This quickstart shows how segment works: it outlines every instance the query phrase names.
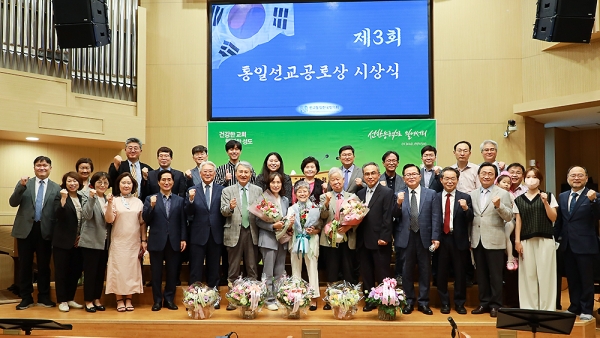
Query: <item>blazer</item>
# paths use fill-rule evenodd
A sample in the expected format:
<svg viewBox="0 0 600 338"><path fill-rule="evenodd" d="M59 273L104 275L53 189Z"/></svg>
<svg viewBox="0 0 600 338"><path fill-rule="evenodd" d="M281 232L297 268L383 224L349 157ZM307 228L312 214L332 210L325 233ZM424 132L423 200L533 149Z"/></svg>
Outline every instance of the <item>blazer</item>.
<svg viewBox="0 0 600 338"><path fill-rule="evenodd" d="M183 172L174 169L170 169L173 177L173 183L172 192L181 197L185 197L187 189L187 184L185 176ZM144 196L148 196L160 193L160 188L158 184L158 176L160 169L149 171L147 183L144 186Z"/></svg>
<svg viewBox="0 0 600 338"><path fill-rule="evenodd" d="M77 237L79 234L79 219L78 221L75 205L69 195L67 198L64 206L61 206L61 196L60 193L55 197L54 203L55 203L57 223L55 226L51 244L55 247L63 249L69 249L73 248ZM87 196L79 192L77 196L81 206L83 206L87 201Z"/></svg>
<svg viewBox="0 0 600 338"><path fill-rule="evenodd" d="M443 189L443 185L441 184L440 177L439 173L435 175L435 171L434 171L430 179L428 188L437 192L441 192ZM424 168L420 168L421 180L421 186L426 187L425 182L425 177L424 172L425 174L425 170Z"/></svg>
<svg viewBox="0 0 600 338"><path fill-rule="evenodd" d="M401 175L396 174L395 185L395 187L389 187L387 184L387 179L385 175L385 173L384 173L380 175L379 181L382 186L392 189L395 195L399 194L398 193L406 188L406 185Z"/></svg>
<svg viewBox="0 0 600 338"><path fill-rule="evenodd" d="M285 195L284 195L287 199L289 203L286 206L286 208L289 207L292 200L292 191L293 187L290 176L286 174L284 174L284 180L282 183L282 185L285 191ZM265 191L267 187L265 187L263 180L263 176L264 175L260 174L256 177L255 184L258 186L264 191Z"/></svg>
<svg viewBox="0 0 600 338"><path fill-rule="evenodd" d="M325 193L321 195L320 201L321 213L321 218L323 221L323 227L334 219L335 216L336 202L335 196L330 199L329 208L326 209L324 206L327 194ZM348 240L348 245L350 249L356 249L356 228L352 228L346 232ZM343 200L347 200L356 196L355 194L345 191L341 192ZM320 237L320 246L330 246L327 242L327 236L323 233ZM332 191L331 191L333 194L338 194Z"/></svg>
<svg viewBox="0 0 600 338"><path fill-rule="evenodd" d="M273 223L268 223L259 218L252 214L250 216L256 218L256 224L259 228L258 247L265 248L273 250L277 250L279 247L279 243L276 237L273 227ZM281 206L282 216L285 217L289 206L289 202L287 197L281 195ZM282 245L287 251L288 243Z"/></svg>
<svg viewBox="0 0 600 338"><path fill-rule="evenodd" d="M169 215L167 216L162 194L159 193L146 197L144 204L142 215L144 221L149 229L148 238L148 251L160 251L164 250L168 239L173 250L177 252L181 252L181 241L187 241L186 220L184 209L184 198L183 198L171 192L170 201ZM153 209L150 200L151 196L157 196L157 200Z"/></svg>
<svg viewBox="0 0 600 338"><path fill-rule="evenodd" d="M189 224L189 240L190 244L200 245L204 245L208 242L209 236L212 232L213 240L218 244L223 244L225 218L222 214L220 209L221 203L221 198L224 187L215 183L213 179L211 189L210 208L208 208L204 191L203 184L194 185L191 189L196 189L196 194L193 202L189 202L189 189L188 192L188 197L185 198L185 210L187 215L191 220Z"/></svg>
<svg viewBox="0 0 600 338"><path fill-rule="evenodd" d="M115 184L116 180L118 176L125 172L130 172L129 163L127 159L124 159L118 169L115 168L114 163L111 163L108 171L111 183L113 194L117 196L120 195L120 190L119 186ZM142 181L138 187L138 196L142 203L145 199L144 193L145 191L145 185L147 184L147 180L142 179ZM147 167L149 172L153 170L150 166L140 161L140 171Z"/></svg>
<svg viewBox="0 0 600 338"><path fill-rule="evenodd" d="M432 240L439 240L441 229L440 225L441 215L441 209L438 194L433 190L422 187L419 199L419 213L418 220L420 231L419 231L422 243L425 249L432 245ZM396 206L396 215L400 220L394 231L395 247L405 248L408 246L410 227L410 197L409 188L404 189L405 199L400 207Z"/></svg>
<svg viewBox="0 0 600 338"><path fill-rule="evenodd" d="M242 216L241 210L242 204L239 193L240 185L236 183L234 185L224 188L221 197L221 203L220 207L222 215L227 218L224 227L224 238L223 242L225 246L234 247L237 245L241 228ZM245 186L248 188L248 206L249 206L256 202L262 196L262 189L255 185L250 183ZM258 229L255 222L256 218L250 216L253 214L249 213L249 220L252 239L254 245L258 245ZM232 198L236 198L237 204L234 210L230 210L230 202Z"/></svg>
<svg viewBox="0 0 600 338"><path fill-rule="evenodd" d="M10 207L18 207L11 234L13 238L23 239L27 238L33 226L35 211L35 204L36 198L35 183L36 177L29 179L25 187L18 182L9 200ZM54 227L56 223L56 213L54 200L61 190L60 186L54 182L48 179L42 209L42 215L40 220L41 224L41 232L43 240L51 240Z"/></svg>
<svg viewBox="0 0 600 338"><path fill-rule="evenodd" d="M199 170L197 166L190 170L191 174L191 178L189 178L186 176L185 175L186 180L186 184L188 188L190 188L203 182L200 176Z"/></svg>
<svg viewBox="0 0 600 338"><path fill-rule="evenodd" d="M354 168L349 178L349 182L348 187L346 190L347 192L355 194L356 192L364 187L366 187L366 185L363 180L363 182L361 186L356 185L355 180L357 178L361 178L362 181L363 177L362 169L358 166L359 165L354 164ZM345 169L342 165L340 168L342 171L342 179L344 176L344 171ZM332 191L332 190L329 186L328 191Z"/></svg>
<svg viewBox="0 0 600 338"><path fill-rule="evenodd" d="M474 189L470 194L472 200L474 216L471 234L471 248L477 248L480 241L485 249L506 249L505 228L505 222L509 222L513 219L512 204L511 198L509 193L495 185L492 185L490 195L485 206L482 210L480 204L481 188ZM496 209L491 201L496 196L500 197L500 207Z"/></svg>
<svg viewBox="0 0 600 338"><path fill-rule="evenodd" d="M82 213L82 224L80 234L79 246L85 248L101 250L105 249L105 243L110 242L110 224L107 224L105 220L105 210L106 206L100 203L97 196L88 198L86 203L84 203Z"/></svg>
<svg viewBox="0 0 600 338"><path fill-rule="evenodd" d="M471 196L465 193L455 190L454 204L450 206L453 210L452 232L455 245L459 250L467 250L470 248L469 227L470 224L473 220L474 216ZM442 209L441 224L440 229L443 234L444 222L443 211L445 207L444 201L446 192L444 191L438 193L438 197ZM462 209L459 202L460 198L466 201L468 208L466 211Z"/></svg>
<svg viewBox="0 0 600 338"><path fill-rule="evenodd" d="M568 201L571 190L564 192L559 195L559 201L558 216L554 226L555 236L560 241L559 251L564 252L568 246L574 254L597 254L599 251L596 229L600 215L600 203L597 198L591 202L587 196L589 188L584 188L577 200L572 212L568 212Z"/></svg>
<svg viewBox="0 0 600 338"><path fill-rule="evenodd" d="M396 200L394 193L390 188L376 184L375 189L368 205L370 211L365 216L356 230L357 234L357 248L365 247L370 250L377 250L383 246L378 245L378 239L386 241L390 246L392 242L393 222L393 211L395 210ZM361 201L366 202L366 196L367 188L362 188L356 195Z"/></svg>

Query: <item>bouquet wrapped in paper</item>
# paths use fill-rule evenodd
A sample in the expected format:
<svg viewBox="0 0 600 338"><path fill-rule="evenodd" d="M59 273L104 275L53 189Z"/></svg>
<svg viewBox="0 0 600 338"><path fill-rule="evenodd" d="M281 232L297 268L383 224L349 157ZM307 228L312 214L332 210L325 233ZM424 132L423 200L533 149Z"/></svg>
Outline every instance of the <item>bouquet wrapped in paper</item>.
<svg viewBox="0 0 600 338"><path fill-rule="evenodd" d="M385 278L380 285L371 289L368 296L365 301L370 304L378 306L379 313L380 313L379 317L383 320L391 320L395 319L397 309L401 310L407 305L405 293L402 289L398 287L396 279L392 278Z"/></svg>
<svg viewBox="0 0 600 338"><path fill-rule="evenodd" d="M256 313L261 311L264 305L267 294L267 289L265 281L257 281L252 279L240 277L230 285L230 289L225 297L230 303L240 308L244 317L244 313L251 312L254 318Z"/></svg>
<svg viewBox="0 0 600 338"><path fill-rule="evenodd" d="M183 303L187 310L189 317L193 319L206 319L211 317L215 310L214 306L216 302L220 301L221 298L216 287L215 288L211 288L204 284L199 282L195 282L187 287L183 287Z"/></svg>
<svg viewBox="0 0 600 338"><path fill-rule="evenodd" d="M310 241L311 237L319 235L312 235L307 233L308 228L316 226L320 219L320 209L310 201L306 203L299 202L288 208L288 214L294 214L293 229L293 245L290 253L304 256L310 252L314 255L318 255L318 241Z"/></svg>
<svg viewBox="0 0 600 338"><path fill-rule="evenodd" d="M267 189L262 195L262 199L248 206L248 211L267 223L275 223L283 218L281 208L278 204L278 199Z"/></svg>
<svg viewBox="0 0 600 338"><path fill-rule="evenodd" d="M334 283L329 284L325 292L325 296L323 300L329 303L333 307L334 318L339 319L351 319L356 312L358 302L363 298L363 294L361 290L361 284L359 283L355 285L345 281L339 281Z"/></svg>
<svg viewBox="0 0 600 338"><path fill-rule="evenodd" d="M327 236L328 242L332 247L337 247L337 245L343 241L347 240L347 235L338 233L338 229L342 226L355 226L359 224L369 211L369 208L354 196L352 198L343 201L339 211L338 217L325 225L324 230L325 235Z"/></svg>
<svg viewBox="0 0 600 338"><path fill-rule="evenodd" d="M307 313L307 309L311 302L311 300L314 294L308 283L299 277L290 277L284 274L276 283L276 297L279 307L285 310L283 315L287 318L296 319L300 317L300 311Z"/></svg>

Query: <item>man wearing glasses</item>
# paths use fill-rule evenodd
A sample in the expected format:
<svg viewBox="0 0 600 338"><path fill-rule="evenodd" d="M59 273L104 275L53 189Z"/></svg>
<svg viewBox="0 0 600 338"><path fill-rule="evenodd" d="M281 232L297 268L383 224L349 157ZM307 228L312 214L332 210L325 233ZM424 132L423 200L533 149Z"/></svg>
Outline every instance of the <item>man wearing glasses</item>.
<svg viewBox="0 0 600 338"><path fill-rule="evenodd" d="M123 163L123 158L119 155L115 156L108 170L114 195L120 195L119 185L115 185L116 178L121 174L125 172L131 173L138 183L138 187L137 191L141 192L145 191L148 176L148 172L154 170L146 164L139 161L142 150L142 142L137 138L133 137L125 140L125 152L128 160ZM145 197L142 192L138 197L144 202Z"/></svg>
<svg viewBox="0 0 600 338"><path fill-rule="evenodd" d="M360 168L357 167L354 163L355 157L354 153L354 149L351 145L347 145L340 148L339 153L339 159L342 164L340 168L343 173L344 183L343 190L350 193L355 193L367 185L363 183L363 174ZM331 190L329 186L327 190Z"/></svg>
<svg viewBox="0 0 600 338"><path fill-rule="evenodd" d="M486 140L481 143L480 148L481 153L484 160L484 162L488 162L494 164L497 168L499 173L505 170L505 166L506 166L505 162L499 162L496 160L498 147L498 143L492 140Z"/></svg>
<svg viewBox="0 0 600 338"><path fill-rule="evenodd" d="M460 178L456 189L465 193L469 193L482 186L478 178L478 172L479 166L473 163L469 162L469 160L471 153L471 144L467 141L460 141L454 145L454 150L453 152L456 158L457 163L451 166L460 172Z"/></svg>
<svg viewBox="0 0 600 338"><path fill-rule="evenodd" d="M421 174L421 185L427 188L440 192L444 189L440 181L440 172L442 168L435 165L437 153L437 149L431 145L427 145L421 149L421 157L423 165L420 170Z"/></svg>

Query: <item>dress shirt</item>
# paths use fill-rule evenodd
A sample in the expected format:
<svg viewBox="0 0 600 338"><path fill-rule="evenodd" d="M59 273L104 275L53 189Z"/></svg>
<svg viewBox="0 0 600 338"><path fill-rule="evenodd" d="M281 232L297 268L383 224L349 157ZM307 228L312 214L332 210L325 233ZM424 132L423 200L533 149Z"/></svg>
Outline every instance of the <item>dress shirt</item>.
<svg viewBox="0 0 600 338"><path fill-rule="evenodd" d="M481 185L477 172L478 172L479 166L473 163L468 162L466 167L462 169L459 168L457 164L454 164L450 167L457 169L460 173L458 184L456 189L460 191L468 194L472 191L480 187Z"/></svg>
<svg viewBox="0 0 600 338"><path fill-rule="evenodd" d="M384 172L384 173L386 180L386 185L395 192L395 186L396 180L398 176L395 172L393 177L388 176L386 172Z"/></svg>
<svg viewBox="0 0 600 338"><path fill-rule="evenodd" d="M241 186L240 184L236 184L238 185L238 189L239 193L240 201L242 200L243 196L242 194L245 193L249 204L250 202L250 201L248 193L248 184L245 185L247 186ZM243 190L245 187L245 191ZM241 207L241 204L240 205Z"/></svg>
<svg viewBox="0 0 600 338"><path fill-rule="evenodd" d="M424 182L426 186L426 188L429 188L431 182L431 178L433 174L434 175L434 168L428 169L425 167L423 168L424 174Z"/></svg>
<svg viewBox="0 0 600 338"><path fill-rule="evenodd" d="M380 184L377 184L372 188L367 187L367 190L365 196L365 203L368 205L375 191L379 185Z"/></svg>
<svg viewBox="0 0 600 338"><path fill-rule="evenodd" d="M171 197L171 193L168 194L170 195L165 195L161 193L161 194L165 208L167 218L169 218L170 212Z"/></svg>
<svg viewBox="0 0 600 338"><path fill-rule="evenodd" d="M44 186L42 203L45 198L46 192L47 192L49 179L47 178L42 180L36 177L35 180L35 191L34 193L37 200L37 195L39 190L40 182L43 181L44 181Z"/></svg>
<svg viewBox="0 0 600 338"><path fill-rule="evenodd" d="M493 187L485 188L481 187L480 196L480 209L483 210L487 204L490 199L491 192L491 188Z"/></svg>
<svg viewBox="0 0 600 338"><path fill-rule="evenodd" d="M442 192L442 220L444 220L446 216L445 213L445 209L446 201L449 197L450 200L450 232L454 231L453 230L454 204L455 203L456 189L449 193L452 196L448 197L446 196L448 193L445 189ZM443 231L443 227L442 225L442 229Z"/></svg>
<svg viewBox="0 0 600 338"><path fill-rule="evenodd" d="M421 185L419 184L414 190L417 203L418 210L420 210L420 203ZM409 204L412 197L412 193L413 189L408 188L408 195L407 199L405 196L405 201L408 199Z"/></svg>
<svg viewBox="0 0 600 338"><path fill-rule="evenodd" d="M576 200L577 198L577 200L582 197L581 194L582 193L584 189L580 189L579 191L575 191L571 190L570 193L567 206L568 206L568 210L569 212L573 212L569 209L570 208L571 202L571 201L573 198L572 194L574 193L577 194Z"/></svg>
<svg viewBox="0 0 600 338"><path fill-rule="evenodd" d="M525 193L528 189L525 185L521 184L514 190L514 191L509 189L509 191L511 194L513 198L513 200L517 197Z"/></svg>

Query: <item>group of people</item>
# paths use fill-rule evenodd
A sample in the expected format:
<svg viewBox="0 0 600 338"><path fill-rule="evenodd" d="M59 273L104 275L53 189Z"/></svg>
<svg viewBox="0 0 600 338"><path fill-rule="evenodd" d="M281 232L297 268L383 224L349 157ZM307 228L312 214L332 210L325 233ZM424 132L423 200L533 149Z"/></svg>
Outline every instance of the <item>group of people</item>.
<svg viewBox="0 0 600 338"><path fill-rule="evenodd" d="M105 280L105 294L116 294L118 312L135 310L130 295L143 292L141 257L149 251L154 312L164 307L175 310L174 293L180 273L183 251L189 254L190 282L205 281L210 288L219 286L221 262L230 283L242 275L241 265L247 277L259 279L258 264L261 260L269 291L266 307L277 311L273 281L284 275L286 258L289 251L293 275L300 276L305 262L309 282L315 293L309 310L316 310L319 293L319 267L324 269L327 283L343 279L355 284L360 279L367 291L387 277L397 276L402 283L408 303L403 312L410 315L416 304L418 311L431 316L429 293L433 252L436 257L433 271L444 314L451 313L448 285L449 275L454 274L454 310L465 315L467 275L475 262L480 304L471 313L496 315L502 304L504 266L517 271L520 308L556 311L557 287L556 247L564 256L571 303L567 311L580 315L581 320L590 320L593 307L593 260L599 249L596 233L600 210L596 192L586 187L588 176L585 168L573 165L566 174L571 189L557 197L539 188L544 176L535 166L526 170L522 164L497 162L498 143L488 139L479 146L484 162L478 165L470 162L471 145L467 140L456 143L453 149L457 162L444 168L436 165L437 149L429 145L421 148L422 163L400 165L400 154L391 150L383 154L381 165L371 161L360 167L354 163L355 149L349 145L339 148L341 166L329 169L326 182L316 177L321 170L318 159L309 156L301 162L302 178L294 183L284 170L283 158L277 152L268 153L258 176L250 163L241 160L242 144L232 139L224 145L230 161L220 167L208 160L208 149L200 145L192 149L195 168L183 172L170 168L174 152L166 146L157 149L158 170L138 161L143 143L135 137L125 141L126 161L117 155L107 172L95 172L90 158L77 160L75 171L64 174L60 186L49 179L51 159L42 155L34 160L34 178L22 177L9 200L11 206L18 207L12 234L18 240L20 292L22 300L16 309L25 309L33 305L32 266L35 253L38 267L38 305L56 306L50 298L50 255L54 255L56 295L60 311L83 307L88 312L105 311L100 301ZM340 219L341 206L351 199L361 200L370 210L358 225L329 226ZM249 208L262 200L266 194L289 223L257 217ZM84 306L74 302L77 281L84 272ZM419 295L415 294L415 271L418 271ZM164 292L162 286L163 262L166 272ZM518 260L513 257L512 232ZM375 308L368 303L362 310L370 311ZM395 255L395 272L390 262ZM326 302L322 309L332 309ZM229 303L227 310L236 309Z"/></svg>

